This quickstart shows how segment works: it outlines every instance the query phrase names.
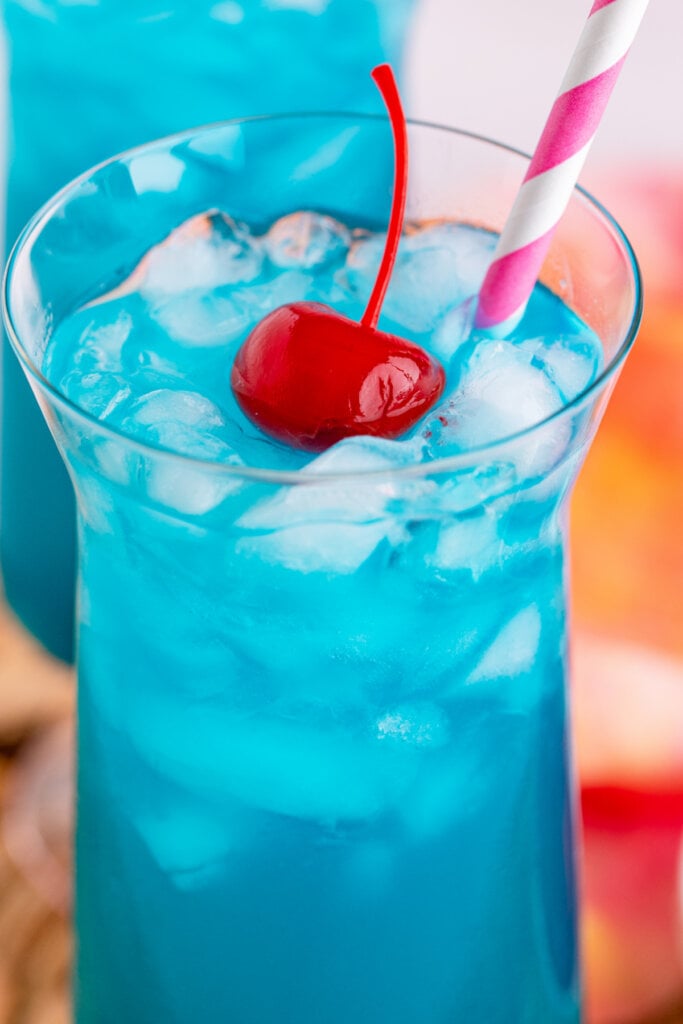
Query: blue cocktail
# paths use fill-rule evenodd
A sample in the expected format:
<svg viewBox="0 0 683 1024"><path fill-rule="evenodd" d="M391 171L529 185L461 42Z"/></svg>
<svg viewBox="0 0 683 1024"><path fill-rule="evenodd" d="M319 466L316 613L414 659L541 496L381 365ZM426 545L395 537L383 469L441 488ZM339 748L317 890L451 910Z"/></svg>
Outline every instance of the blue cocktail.
<svg viewBox="0 0 683 1024"><path fill-rule="evenodd" d="M296 110L363 110L373 98L365 87L366 70L385 56L398 64L414 0L246 0L222 2L203 0L93 0L77 4L69 0L6 0L3 7L10 61L10 123L7 237L10 246L31 214L72 177L112 154L155 137L228 117ZM56 654L71 658L73 625L74 527L73 499L66 475L23 379L8 351L2 375L2 503L0 525L0 552L7 598L28 627Z"/></svg>
<svg viewBox="0 0 683 1024"><path fill-rule="evenodd" d="M379 261L388 204L357 168L376 165L390 143L384 120L319 118L261 120L220 126L136 150L76 183L33 222L10 266L7 306L15 344L74 481L79 513L79 778L77 868L77 1019L80 1024L235 1021L241 1024L449 1024L454 1020L574 1024L579 1018L571 779L565 700L565 500L639 320L639 284L628 243L605 214L578 193L553 244L543 280L514 336L501 342L472 333L472 302L524 164L522 157L480 139L424 126L411 126L414 173L406 230L382 325L430 350L447 371L445 394L412 431L398 440L352 437L315 456L275 443L243 416L229 388L236 349L263 314L287 301L322 300L354 318L362 311ZM267 187L273 158L282 178ZM317 142L303 159L302 137Z"/></svg>

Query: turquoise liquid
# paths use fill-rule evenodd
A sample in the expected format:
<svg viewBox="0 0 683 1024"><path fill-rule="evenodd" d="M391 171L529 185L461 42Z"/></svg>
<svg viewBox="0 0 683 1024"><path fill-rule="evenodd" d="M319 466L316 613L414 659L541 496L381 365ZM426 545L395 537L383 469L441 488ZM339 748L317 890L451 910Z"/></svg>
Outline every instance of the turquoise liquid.
<svg viewBox="0 0 683 1024"><path fill-rule="evenodd" d="M266 224L238 237L214 216L197 219L175 236L183 283L174 278L173 244L162 244L124 284L63 320L47 349L44 371L71 400L130 439L223 463L286 469L310 480L307 487L240 478L157 454L60 413L62 441L76 481L81 545L76 1018L79 1024L189 1024L449 1024L463 1020L500 1024L577 1024L579 1013L572 809L564 690L566 653L562 500L581 452L579 415L474 464L475 471L332 482L315 473L393 468L456 454L472 443L467 431L543 417L590 383L600 369L599 340L556 298L539 286L512 342L497 345L469 333L468 299L490 254L492 236L450 224L417 229L405 241L382 324L438 351L449 373L446 397L404 441L345 441L318 459L271 444L241 416L230 396L228 377L235 350L267 306L302 298L327 299L354 316L360 312L382 237L317 219L289 246ZM469 280L440 288L458 258ZM199 235L217 245L218 259L192 241Z"/></svg>
<svg viewBox="0 0 683 1024"><path fill-rule="evenodd" d="M378 109L367 72L385 57L399 65L413 0L293 0L208 2L204 0L96 0L92 2L5 0L3 7L10 59L10 117L7 241L10 246L32 213L71 178L117 152L178 130L231 117L299 110ZM0 526L0 553L7 597L25 623L52 652L67 660L72 656L74 561L74 501L64 469L13 355L5 345L2 374L2 502Z"/></svg>

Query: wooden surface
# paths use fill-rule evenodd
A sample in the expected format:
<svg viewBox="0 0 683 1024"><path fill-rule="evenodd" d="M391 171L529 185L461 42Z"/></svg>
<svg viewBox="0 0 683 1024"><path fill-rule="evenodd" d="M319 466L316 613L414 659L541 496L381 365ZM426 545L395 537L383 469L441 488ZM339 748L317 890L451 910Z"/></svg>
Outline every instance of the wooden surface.
<svg viewBox="0 0 683 1024"><path fill-rule="evenodd" d="M0 1024L68 1024L70 1018L68 996L71 949L70 927L65 915L50 907L45 898L13 865L5 841L5 828L17 763L30 747L30 742L53 722L60 720L72 708L72 679L69 671L42 653L5 612L0 602L0 816Z"/></svg>
<svg viewBox="0 0 683 1024"><path fill-rule="evenodd" d="M0 847L0 1024L68 1024L70 1019L68 1004L68 983L71 955L71 939L69 925L65 918L47 907L44 901L9 862L4 846ZM0 761L0 799L4 796L7 777L7 759Z"/></svg>

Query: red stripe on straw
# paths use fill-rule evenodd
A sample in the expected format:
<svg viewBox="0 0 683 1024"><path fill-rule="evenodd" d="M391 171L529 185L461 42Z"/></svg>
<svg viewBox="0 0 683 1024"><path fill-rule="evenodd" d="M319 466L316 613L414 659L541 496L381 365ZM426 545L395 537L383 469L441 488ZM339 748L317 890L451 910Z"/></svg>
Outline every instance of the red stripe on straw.
<svg viewBox="0 0 683 1024"><path fill-rule="evenodd" d="M518 311L528 298L530 288L536 280L540 272L554 228L550 231L523 247L497 260L490 266L486 280L486 289L482 290L477 315L478 327L485 328L502 323ZM510 265L514 266L514 273L510 273Z"/></svg>
<svg viewBox="0 0 683 1024"><path fill-rule="evenodd" d="M593 14L612 3L617 2L617 0L595 0L589 16Z"/></svg>
<svg viewBox="0 0 683 1024"><path fill-rule="evenodd" d="M559 96L553 107L526 175L526 181L559 165L574 155L592 139L597 130L625 59L625 55L621 60L601 74Z"/></svg>

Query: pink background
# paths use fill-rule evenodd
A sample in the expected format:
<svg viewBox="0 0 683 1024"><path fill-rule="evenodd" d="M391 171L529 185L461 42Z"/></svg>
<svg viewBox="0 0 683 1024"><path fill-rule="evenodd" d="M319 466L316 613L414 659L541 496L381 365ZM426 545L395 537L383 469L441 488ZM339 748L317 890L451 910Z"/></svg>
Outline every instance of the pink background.
<svg viewBox="0 0 683 1024"><path fill-rule="evenodd" d="M591 6L587 0L421 0L410 52L408 104L412 115L483 133L528 150L534 147ZM639 163L648 159L683 162L683 122L680 111L683 100L683 3L679 0L652 0L618 85L583 178L588 182L597 167L616 158Z"/></svg>

